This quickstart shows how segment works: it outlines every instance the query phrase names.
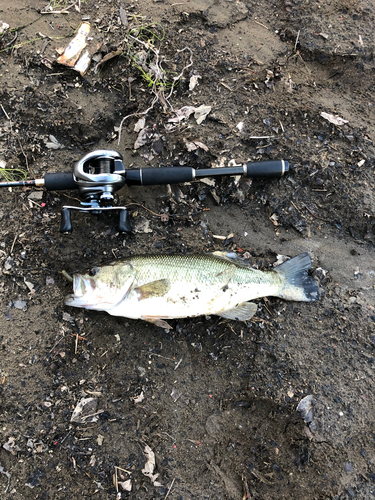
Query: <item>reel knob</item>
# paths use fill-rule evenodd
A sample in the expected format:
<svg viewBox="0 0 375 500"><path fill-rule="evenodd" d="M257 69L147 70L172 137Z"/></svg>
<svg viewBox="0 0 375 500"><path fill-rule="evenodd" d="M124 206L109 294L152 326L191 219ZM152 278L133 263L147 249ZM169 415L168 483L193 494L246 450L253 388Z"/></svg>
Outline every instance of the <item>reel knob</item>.
<svg viewBox="0 0 375 500"><path fill-rule="evenodd" d="M130 219L128 211L125 207L119 211L119 219L118 228L119 232L124 233L131 233L132 230L131 227Z"/></svg>
<svg viewBox="0 0 375 500"><path fill-rule="evenodd" d="M67 207L63 207L61 214L60 233L65 234L69 234L72 232L71 213L70 209Z"/></svg>

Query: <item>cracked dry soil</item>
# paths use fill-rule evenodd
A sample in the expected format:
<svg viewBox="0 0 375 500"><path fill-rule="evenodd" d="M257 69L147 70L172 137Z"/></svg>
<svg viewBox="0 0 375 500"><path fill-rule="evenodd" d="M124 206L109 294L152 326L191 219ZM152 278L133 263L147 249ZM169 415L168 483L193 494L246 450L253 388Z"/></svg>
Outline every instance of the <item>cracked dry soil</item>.
<svg viewBox="0 0 375 500"><path fill-rule="evenodd" d="M117 193L121 204L130 204L133 235L118 234L115 217L73 214L74 233L64 236L58 231L61 206L76 203L77 192L47 192L32 188L2 189L0 195L0 498L5 499L150 498L191 499L370 499L375 497L375 442L373 385L375 360L374 161L374 9L372 1L354 0L245 2L201 0L122 3L130 22L154 22L166 33L159 46L167 72L175 75L189 60L183 47L190 47L193 62L170 97L170 107L157 102L145 119L151 131L148 141L135 151L137 115L125 120L118 145L118 128L123 116L147 110L154 96L136 67L121 54L108 60L96 74L93 64L85 76L56 63L57 49L65 47L84 18L90 22L100 58L122 47L126 36L118 1L89 0L67 14L41 14L44 2L17 0L0 6L0 19L11 27L0 38L0 159L6 167L28 170L28 178L41 178L46 172L71 171L76 160L98 148L119 150L126 166L141 168L178 165L206 168L237 160L288 159L292 165L289 174L280 179L245 181L232 178L174 186L126 187ZM313 274L322 291L317 303L303 304L268 298L260 300L256 318L245 323L206 317L171 321L170 333L146 323L63 306L68 287L60 271L72 273L135 253L200 252L232 249L247 256L252 264L267 268L279 254L293 256L307 250L313 259ZM205 104L213 109L199 126L192 116L171 131L165 126L178 108ZM72 414L80 399L93 397L97 422L71 423ZM154 451L158 486L143 474L146 444ZM295 408L306 395L313 395L313 421L306 424ZM336 126L321 116L321 111L342 117L348 123ZM131 480L131 493L113 483L116 472L120 483ZM208 148L189 151L186 145L196 140ZM189 91L189 78L199 74L198 85ZM48 148L53 135L62 148Z"/></svg>

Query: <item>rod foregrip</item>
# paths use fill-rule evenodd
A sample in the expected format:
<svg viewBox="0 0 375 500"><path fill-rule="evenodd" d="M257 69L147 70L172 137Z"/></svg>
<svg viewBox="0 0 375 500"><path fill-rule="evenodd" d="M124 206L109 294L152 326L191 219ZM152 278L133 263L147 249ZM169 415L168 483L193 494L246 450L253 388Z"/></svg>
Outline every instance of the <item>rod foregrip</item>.
<svg viewBox="0 0 375 500"><path fill-rule="evenodd" d="M56 190L66 190L77 189L78 186L74 180L72 172L62 172L58 173L46 173L44 177L44 186L46 189L51 191Z"/></svg>
<svg viewBox="0 0 375 500"><path fill-rule="evenodd" d="M187 182L194 180L194 169L190 167L162 167L158 168L154 168L133 170L126 170L126 184L131 185L144 185L142 186L150 185L173 184Z"/></svg>
<svg viewBox="0 0 375 500"><path fill-rule="evenodd" d="M246 177L255 178L281 177L289 171L289 165L288 161L282 160L269 160L271 161L252 162L248 162L245 166L245 173Z"/></svg>

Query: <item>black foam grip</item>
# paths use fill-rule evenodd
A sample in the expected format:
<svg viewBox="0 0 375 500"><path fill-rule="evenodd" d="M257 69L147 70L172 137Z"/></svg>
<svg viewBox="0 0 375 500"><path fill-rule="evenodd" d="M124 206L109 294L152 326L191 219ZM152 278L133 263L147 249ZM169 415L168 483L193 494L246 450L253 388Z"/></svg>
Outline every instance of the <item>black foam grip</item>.
<svg viewBox="0 0 375 500"><path fill-rule="evenodd" d="M246 177L257 178L280 177L289 171L289 162L282 160L269 160L271 161L252 162L246 163L246 168L247 172Z"/></svg>
<svg viewBox="0 0 375 500"><path fill-rule="evenodd" d="M141 169L141 185L147 185L172 184L192 181L194 178L194 170L190 167L162 167L158 168Z"/></svg>
<svg viewBox="0 0 375 500"><path fill-rule="evenodd" d="M77 189L77 185L74 180L72 172L61 172L59 173L49 173L45 174L44 179L44 185L47 190L62 190Z"/></svg>

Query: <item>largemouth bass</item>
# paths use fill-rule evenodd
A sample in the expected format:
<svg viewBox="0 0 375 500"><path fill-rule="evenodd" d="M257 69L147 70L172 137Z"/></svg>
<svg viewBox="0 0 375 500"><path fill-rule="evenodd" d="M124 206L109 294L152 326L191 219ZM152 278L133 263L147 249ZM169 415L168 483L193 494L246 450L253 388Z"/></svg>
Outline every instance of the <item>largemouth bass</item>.
<svg viewBox="0 0 375 500"><path fill-rule="evenodd" d="M192 317L212 314L235 320L249 320L256 313L257 305L249 300L267 296L274 296L289 300L312 302L319 298L318 285L306 274L312 265L308 253L301 254L270 271L260 271L245 265L239 258L218 252L212 254L194 255L161 255L137 256L100 267L95 267L86 274L74 274L73 279L73 294L66 296L65 305L108 312L112 315L146 320L164 328L170 328L165 319Z"/></svg>

